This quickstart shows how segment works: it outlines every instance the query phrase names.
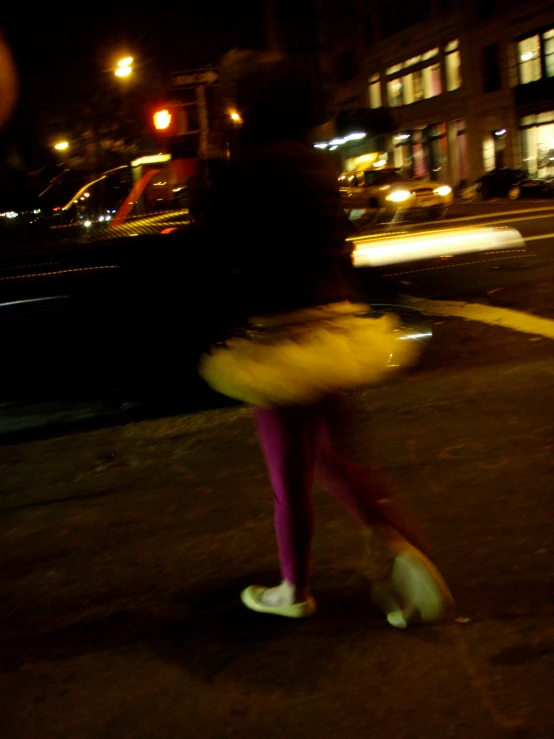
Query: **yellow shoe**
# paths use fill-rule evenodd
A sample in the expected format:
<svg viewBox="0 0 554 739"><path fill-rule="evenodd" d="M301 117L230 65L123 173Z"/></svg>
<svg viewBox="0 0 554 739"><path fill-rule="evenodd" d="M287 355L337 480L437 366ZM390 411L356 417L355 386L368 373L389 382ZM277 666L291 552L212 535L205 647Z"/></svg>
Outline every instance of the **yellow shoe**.
<svg viewBox="0 0 554 739"><path fill-rule="evenodd" d="M286 606L273 606L264 604L261 599L267 588L259 586L250 586L241 593L241 600L245 606L254 611L261 613L265 613L292 618L305 618L310 616L316 611L316 602L311 596L305 601Z"/></svg>

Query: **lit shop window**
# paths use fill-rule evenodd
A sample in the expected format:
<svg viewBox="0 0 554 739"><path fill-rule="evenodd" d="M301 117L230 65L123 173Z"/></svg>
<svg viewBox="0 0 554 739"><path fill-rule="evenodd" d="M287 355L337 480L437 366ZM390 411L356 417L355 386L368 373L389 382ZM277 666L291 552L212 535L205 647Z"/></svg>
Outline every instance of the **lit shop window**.
<svg viewBox="0 0 554 739"><path fill-rule="evenodd" d="M554 110L541 113L524 117L520 121L524 167L531 175L542 177L554 176Z"/></svg>
<svg viewBox="0 0 554 739"><path fill-rule="evenodd" d="M522 40L518 44L519 74L520 83L525 84L541 79L541 52L540 37L538 34Z"/></svg>
<svg viewBox="0 0 554 739"><path fill-rule="evenodd" d="M461 72L461 62L458 39L456 39L448 43L445 47L446 84L447 86L447 91L453 91L459 89L462 83Z"/></svg>

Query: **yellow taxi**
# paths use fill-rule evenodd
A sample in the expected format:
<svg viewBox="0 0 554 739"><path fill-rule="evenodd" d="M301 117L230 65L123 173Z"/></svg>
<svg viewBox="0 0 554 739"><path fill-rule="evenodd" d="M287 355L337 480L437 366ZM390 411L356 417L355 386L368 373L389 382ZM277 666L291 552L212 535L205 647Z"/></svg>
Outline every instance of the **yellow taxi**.
<svg viewBox="0 0 554 739"><path fill-rule="evenodd" d="M345 172L339 176L339 186L344 206L346 211L364 210L376 219L387 216L400 217L418 214L428 217L443 218L453 200L452 188L446 184L430 180L410 179L400 170L377 161L374 165Z"/></svg>

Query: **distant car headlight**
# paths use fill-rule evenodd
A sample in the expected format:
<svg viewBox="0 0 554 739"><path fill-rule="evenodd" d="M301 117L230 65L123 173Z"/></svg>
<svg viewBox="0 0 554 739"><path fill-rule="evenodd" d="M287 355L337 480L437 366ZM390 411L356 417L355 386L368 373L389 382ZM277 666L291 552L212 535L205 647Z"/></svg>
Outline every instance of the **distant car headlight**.
<svg viewBox="0 0 554 739"><path fill-rule="evenodd" d="M452 192L452 188L448 185L444 185L434 190L436 194L442 197L446 197L447 196Z"/></svg>
<svg viewBox="0 0 554 739"><path fill-rule="evenodd" d="M403 202L411 197L411 193L406 190L395 190L386 197L387 200L397 203Z"/></svg>

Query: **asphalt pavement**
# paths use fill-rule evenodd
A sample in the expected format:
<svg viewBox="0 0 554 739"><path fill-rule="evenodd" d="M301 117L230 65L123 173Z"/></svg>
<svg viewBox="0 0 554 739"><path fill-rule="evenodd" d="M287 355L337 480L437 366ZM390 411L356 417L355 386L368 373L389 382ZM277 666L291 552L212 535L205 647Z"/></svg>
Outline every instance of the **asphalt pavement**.
<svg viewBox="0 0 554 739"><path fill-rule="evenodd" d="M320 607L314 618L299 623L251 613L240 604L239 590L250 583L272 584L278 579L270 488L247 408L236 406L126 423L108 406L13 408L4 420L14 434L2 437L0 468L0 739L138 739L287 737L335 739L341 735L377 739L494 739L504 737L550 739L554 734L554 562L553 558L554 486L552 405L554 400L554 341L534 329L533 317L554 318L552 258L554 224L546 203L457 203L450 212L451 224L492 223L510 219L536 249L536 262L507 281L505 272L493 272L477 284L467 312L459 301L451 302L460 318L448 314L448 303L424 303L431 310L423 320L434 336L418 365L394 382L360 394L357 454L375 457L396 476L434 546L436 560L458 603L456 618L439 625L395 632L370 603L368 580L360 569L362 542L357 524L321 490L316 490L313 588ZM526 333L496 326L497 306L525 312L532 329ZM436 293L458 298L437 275ZM45 421L47 425L29 437L18 434ZM522 315L509 313L507 325L520 325Z"/></svg>
<svg viewBox="0 0 554 739"><path fill-rule="evenodd" d="M1 455L0 728L1 739L138 739L287 737L333 739L339 736L406 739L519 737L549 739L554 735L554 563L552 553L554 486L552 405L554 401L553 342L460 319L436 319L436 338L418 368L391 384L365 392L360 399L358 453L375 457L396 476L434 546L436 561L458 600L457 620L404 632L392 630L370 603L368 582L359 568L363 548L357 524L322 491L316 490L316 530L312 581L320 610L308 621L294 622L248 612L239 601L240 588L254 582L271 585L278 577L270 489L247 409L234 407L3 446Z"/></svg>

